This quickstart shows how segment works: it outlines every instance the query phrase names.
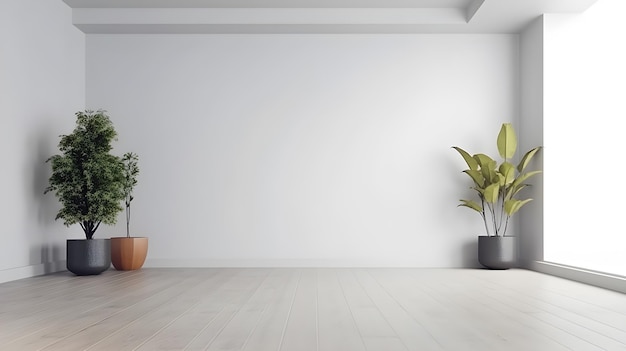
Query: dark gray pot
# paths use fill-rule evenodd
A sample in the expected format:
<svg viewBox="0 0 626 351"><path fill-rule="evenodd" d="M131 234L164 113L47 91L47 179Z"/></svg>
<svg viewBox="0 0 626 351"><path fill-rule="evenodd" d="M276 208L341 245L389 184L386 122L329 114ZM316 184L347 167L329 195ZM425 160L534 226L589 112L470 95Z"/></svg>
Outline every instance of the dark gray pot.
<svg viewBox="0 0 626 351"><path fill-rule="evenodd" d="M77 275L96 275L101 273L110 268L111 264L111 252L110 239L93 239L89 240L83 239L68 239L66 248L67 256L66 266L69 271Z"/></svg>
<svg viewBox="0 0 626 351"><path fill-rule="evenodd" d="M484 266L490 269L509 269L517 266L518 254L517 238L512 236L503 237L501 236L479 236L478 249L478 258L480 263Z"/></svg>

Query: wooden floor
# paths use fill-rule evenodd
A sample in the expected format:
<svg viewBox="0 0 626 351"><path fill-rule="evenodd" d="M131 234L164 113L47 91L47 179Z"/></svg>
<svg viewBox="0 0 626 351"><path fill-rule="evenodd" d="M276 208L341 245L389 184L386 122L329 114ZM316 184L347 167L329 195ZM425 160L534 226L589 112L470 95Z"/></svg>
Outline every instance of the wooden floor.
<svg viewBox="0 0 626 351"><path fill-rule="evenodd" d="M235 350L272 351L439 350L557 351L562 350L626 350L626 295L524 270L493 271L468 269L234 269L144 269L132 272L108 271L99 276L77 277L65 272L0 284L0 350Z"/></svg>

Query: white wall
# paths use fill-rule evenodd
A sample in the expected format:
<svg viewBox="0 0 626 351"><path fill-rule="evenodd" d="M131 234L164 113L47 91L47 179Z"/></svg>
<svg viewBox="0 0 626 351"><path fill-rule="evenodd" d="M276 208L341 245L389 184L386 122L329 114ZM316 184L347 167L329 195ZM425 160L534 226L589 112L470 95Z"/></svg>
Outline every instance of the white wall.
<svg viewBox="0 0 626 351"><path fill-rule="evenodd" d="M0 114L2 122L2 136L0 140L0 148L3 152L2 169L0 176L3 198L0 219L2 226L2 244L0 248L0 282L17 279L60 269L64 269L66 228L59 222L54 222L57 206L53 195L42 195L49 175L49 166L43 162L55 152L59 134L70 132L74 121L73 113L84 108L85 39L83 34L71 25L71 9L61 1L37 0L3 0L0 4L0 91Z"/></svg>
<svg viewBox="0 0 626 351"><path fill-rule="evenodd" d="M624 102L624 83L626 79L626 51L623 47L626 25L622 17L626 9L624 0L600 0L586 12L579 16L546 15L545 28L545 206L545 260L554 262L617 274L626 275L626 257L622 200L626 197L626 192L622 184L624 121L626 106Z"/></svg>
<svg viewBox="0 0 626 351"><path fill-rule="evenodd" d="M526 27L520 34L520 107L519 149L518 153L522 154L537 146L543 146L543 110L544 106L543 75L543 35L544 31L543 24L544 20L543 16L538 18ZM529 182L532 186L525 189L523 198L533 198L532 202L527 205L519 213L519 222L520 252L521 264L526 267L530 267L534 261L543 260L543 238L544 220L543 215L544 211L543 202L543 174L536 176ZM543 149L535 157L529 166L528 170L543 170Z"/></svg>
<svg viewBox="0 0 626 351"><path fill-rule="evenodd" d="M449 266L476 266L476 236L482 233L482 221L476 213L456 206L460 197L471 196L469 179L461 173L465 163L450 146L459 145L473 152L496 153L495 139L501 123L518 119L518 37L511 35L87 35L87 107L108 109L121 137L115 150L120 154L128 150L139 152L141 172L133 208L133 235L151 237L147 266L270 265ZM102 228L101 236L123 235L123 216L116 228Z"/></svg>

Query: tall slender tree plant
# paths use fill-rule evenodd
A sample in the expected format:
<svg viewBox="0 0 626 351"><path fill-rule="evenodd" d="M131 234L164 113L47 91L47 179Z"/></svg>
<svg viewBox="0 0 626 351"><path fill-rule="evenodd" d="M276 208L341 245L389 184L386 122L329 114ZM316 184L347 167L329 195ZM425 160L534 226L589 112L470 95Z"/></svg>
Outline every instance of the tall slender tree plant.
<svg viewBox="0 0 626 351"><path fill-rule="evenodd" d="M123 190L125 199L126 219L127 238L130 238L130 230L131 208L131 202L134 200L133 193L134 188L137 183L137 175L139 174L138 159L138 155L132 152L124 153L122 160L124 165L124 181Z"/></svg>

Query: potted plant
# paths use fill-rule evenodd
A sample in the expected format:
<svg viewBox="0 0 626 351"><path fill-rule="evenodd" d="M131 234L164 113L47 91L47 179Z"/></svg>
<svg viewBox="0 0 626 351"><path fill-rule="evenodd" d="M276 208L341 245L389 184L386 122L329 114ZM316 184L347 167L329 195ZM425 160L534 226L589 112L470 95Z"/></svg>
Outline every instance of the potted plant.
<svg viewBox="0 0 626 351"><path fill-rule="evenodd" d="M130 237L131 202L134 200L133 193L134 188L137 183L137 175L139 174L138 161L138 155L134 153L130 152L123 155L122 161L124 166L123 188L126 218L126 237L115 237L111 238L111 260L114 267L118 270L133 270L140 269L143 265L147 256L148 244L148 237Z"/></svg>
<svg viewBox="0 0 626 351"><path fill-rule="evenodd" d="M87 275L98 274L110 268L110 239L93 239L94 235L102 223L111 225L116 223L118 213L122 210L120 202L123 198L123 165L120 158L110 153L112 148L111 144L117 135L112 122L104 110L76 112L76 126L71 134L62 135L58 146L61 153L53 156L45 161L51 163L52 173L49 179L49 185L44 192L54 192L62 205L54 220L62 219L66 226L79 223L87 239L67 239L67 269L77 275Z"/></svg>
<svg viewBox="0 0 626 351"><path fill-rule="evenodd" d="M497 138L497 148L502 161L499 165L494 159L484 154L471 155L459 147L453 147L463 157L469 169L462 171L472 179L473 183L472 189L476 191L479 201L461 199L461 206L469 208L480 214L485 225L486 235L479 237L478 255L479 261L483 266L493 269L507 269L515 266L517 262L517 237L507 236L507 231L511 217L533 199L522 199L516 198L522 189L528 186L527 180L542 171L535 171L525 172L526 168L541 147L536 147L525 153L516 167L509 161L514 157L517 147L517 137L512 125L508 123L503 123Z"/></svg>

